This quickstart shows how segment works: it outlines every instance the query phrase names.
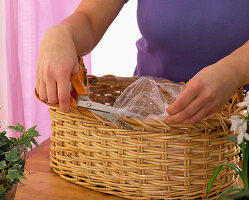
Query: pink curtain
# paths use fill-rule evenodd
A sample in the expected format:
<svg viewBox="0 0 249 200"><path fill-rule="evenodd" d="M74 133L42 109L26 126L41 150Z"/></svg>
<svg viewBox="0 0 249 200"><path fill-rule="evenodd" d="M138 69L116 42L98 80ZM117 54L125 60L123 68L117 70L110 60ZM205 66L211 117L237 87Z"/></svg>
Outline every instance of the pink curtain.
<svg viewBox="0 0 249 200"><path fill-rule="evenodd" d="M6 42L5 44L6 38L6 27L5 8L5 1L0 1L0 108L1 106L0 113L0 131L4 130L5 128L8 124L8 108L7 89L6 85L7 81L6 57Z"/></svg>
<svg viewBox="0 0 249 200"><path fill-rule="evenodd" d="M43 141L49 137L51 132L50 129L50 120L48 112L48 106L42 104L35 98L34 94L36 71L36 66L39 46L42 36L46 29L62 20L64 18L72 13L81 0L76 0L72 1L68 0L6 0L6 41L7 63L7 76L9 119L9 124L13 125L18 122L28 128L34 125L38 125L38 131L43 135L37 139L39 143ZM87 69L90 74L90 54L84 58Z"/></svg>

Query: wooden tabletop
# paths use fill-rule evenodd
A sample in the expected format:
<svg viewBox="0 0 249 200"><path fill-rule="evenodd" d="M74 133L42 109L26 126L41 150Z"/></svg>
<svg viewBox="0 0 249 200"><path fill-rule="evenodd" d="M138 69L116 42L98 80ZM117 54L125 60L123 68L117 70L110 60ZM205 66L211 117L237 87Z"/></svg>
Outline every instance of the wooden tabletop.
<svg viewBox="0 0 249 200"><path fill-rule="evenodd" d="M42 144L40 149L38 148L29 153L26 165L25 167L30 171L30 175L26 170L25 174L27 179L21 181L25 184L23 186L19 184L18 187L15 200L84 200L125 200L122 198L116 197L112 195L103 194L66 181L53 172L49 164L50 141L48 140Z"/></svg>

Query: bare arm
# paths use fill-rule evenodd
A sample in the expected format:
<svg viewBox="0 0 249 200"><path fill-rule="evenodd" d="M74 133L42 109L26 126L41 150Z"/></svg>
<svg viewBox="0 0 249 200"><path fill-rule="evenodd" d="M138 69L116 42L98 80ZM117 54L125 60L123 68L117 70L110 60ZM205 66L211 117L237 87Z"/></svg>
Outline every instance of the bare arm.
<svg viewBox="0 0 249 200"><path fill-rule="evenodd" d="M223 62L228 66L229 66L235 70L234 74L235 73L236 74L235 78L238 80L240 85L242 85L249 84L249 42L248 40L245 44L233 52L228 56L222 59L221 62Z"/></svg>
<svg viewBox="0 0 249 200"><path fill-rule="evenodd" d="M51 103L57 103L59 102L61 110L65 112L69 112L69 103L70 105L69 97L70 91L69 84L71 75L76 73L79 69L79 65L77 55L84 55L90 52L97 44L107 29L120 11L126 0L82 0L82 1L74 13L57 25L50 28L46 31L42 39L38 57L36 79L36 90L41 100Z"/></svg>
<svg viewBox="0 0 249 200"><path fill-rule="evenodd" d="M76 49L78 54L84 54L88 53L95 47L102 37L112 22L116 17L125 3L125 0L82 0L80 4L74 13L59 24L64 25L70 30L72 35ZM87 39L87 45L85 44Z"/></svg>
<svg viewBox="0 0 249 200"><path fill-rule="evenodd" d="M167 110L170 115L167 119L167 123L177 123L181 122L186 123L190 123L194 124L206 117L213 114L219 110L231 96L236 89L242 85L249 84L249 42L246 42L245 44L233 52L216 63L206 67L196 74L187 84L182 94Z"/></svg>

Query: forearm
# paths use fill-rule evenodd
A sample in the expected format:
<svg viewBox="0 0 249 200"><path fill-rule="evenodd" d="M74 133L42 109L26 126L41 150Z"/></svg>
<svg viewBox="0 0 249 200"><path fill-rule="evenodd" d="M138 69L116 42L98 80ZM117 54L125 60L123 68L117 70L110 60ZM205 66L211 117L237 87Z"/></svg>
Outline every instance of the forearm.
<svg viewBox="0 0 249 200"><path fill-rule="evenodd" d="M242 46L233 52L229 55L219 61L218 63L224 63L228 68L231 72L235 74L235 79L237 79L238 85L239 86L247 84L249 84L249 41Z"/></svg>
<svg viewBox="0 0 249 200"><path fill-rule="evenodd" d="M94 36L93 31L89 22L87 15L81 12L75 12L60 23L59 22L58 26L63 26L68 32L71 36L73 41L78 55L85 55L91 51L96 45L96 40L94 40Z"/></svg>
<svg viewBox="0 0 249 200"><path fill-rule="evenodd" d="M112 22L118 14L125 2L125 0L82 0L82 1L74 13L59 24L66 27L72 36L75 46L76 50L78 54L84 55L88 53L95 47L102 37Z"/></svg>
<svg viewBox="0 0 249 200"><path fill-rule="evenodd" d="M167 108L168 115L166 122L170 124L171 123L189 123L194 124L199 122L203 119L216 113L231 97L233 93L236 89L242 85L249 83L249 42L248 42L230 54L217 62L209 66L207 66L200 71L191 79L187 83L182 93L174 103Z"/></svg>

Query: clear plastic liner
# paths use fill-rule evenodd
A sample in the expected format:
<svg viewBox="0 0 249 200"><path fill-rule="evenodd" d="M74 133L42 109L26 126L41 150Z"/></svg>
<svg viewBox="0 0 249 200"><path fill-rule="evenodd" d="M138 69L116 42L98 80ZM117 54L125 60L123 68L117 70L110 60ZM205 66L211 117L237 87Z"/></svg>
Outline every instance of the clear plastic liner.
<svg viewBox="0 0 249 200"><path fill-rule="evenodd" d="M120 96L116 100L114 104L112 113L118 115L125 117L130 117L146 119L156 118L162 120L164 120L168 114L167 114L166 110L168 106L174 102L175 100L181 93L183 91L184 85L172 83L165 82L161 81L162 82L156 82L153 78L147 77L141 77L124 90Z"/></svg>

